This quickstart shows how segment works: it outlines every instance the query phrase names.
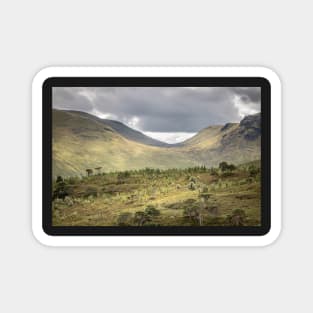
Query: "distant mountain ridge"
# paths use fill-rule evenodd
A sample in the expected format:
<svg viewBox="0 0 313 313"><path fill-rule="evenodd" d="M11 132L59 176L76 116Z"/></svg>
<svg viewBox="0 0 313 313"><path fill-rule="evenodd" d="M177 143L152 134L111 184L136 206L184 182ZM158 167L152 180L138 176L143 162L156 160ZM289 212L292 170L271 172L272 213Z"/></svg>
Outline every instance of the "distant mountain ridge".
<svg viewBox="0 0 313 313"><path fill-rule="evenodd" d="M140 132L129 127L118 121L110 120L106 119L102 121L111 127L121 135L130 140L138 142L144 144L153 146L164 147L168 147L171 145L166 143L152 138Z"/></svg>
<svg viewBox="0 0 313 313"><path fill-rule="evenodd" d="M260 113L253 115L247 116L239 123L228 123L224 125L210 126L200 131L194 136L181 143L173 145L167 144L149 137L117 121L102 119L84 112L75 111L53 110L53 172L54 178L58 175L68 176L77 175L84 175L87 168L102 167L102 171L111 171L135 169L153 167L162 169L171 168L182 168L200 165L217 166L221 160L237 164L260 159L261 127L261 117Z"/></svg>
<svg viewBox="0 0 313 313"><path fill-rule="evenodd" d="M65 111L64 109L64 112L69 112L75 114L79 114L84 115L89 118L104 124L105 125L109 126L118 133L127 139L144 144L154 146L165 147L170 146L170 145L166 143L152 138L138 131L127 126L121 122L113 120L107 119L102 119L93 115L84 112L76 111L69 111L71 110Z"/></svg>

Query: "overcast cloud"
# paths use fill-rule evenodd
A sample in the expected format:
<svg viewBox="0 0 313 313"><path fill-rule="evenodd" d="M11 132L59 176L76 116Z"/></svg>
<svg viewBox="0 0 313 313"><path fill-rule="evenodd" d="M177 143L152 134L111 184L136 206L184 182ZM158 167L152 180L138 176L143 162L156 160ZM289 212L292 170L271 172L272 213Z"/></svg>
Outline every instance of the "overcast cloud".
<svg viewBox="0 0 313 313"><path fill-rule="evenodd" d="M93 114L99 117L121 121L131 127L146 133L155 133L155 138L159 138L164 141L171 137L168 141L178 142L184 139L184 135L175 136L174 132L183 134L187 137L210 125L218 125L230 122L238 122L246 115L253 114L260 111L260 87L192 87L188 88L180 87L53 87L53 107L58 109L77 110Z"/></svg>

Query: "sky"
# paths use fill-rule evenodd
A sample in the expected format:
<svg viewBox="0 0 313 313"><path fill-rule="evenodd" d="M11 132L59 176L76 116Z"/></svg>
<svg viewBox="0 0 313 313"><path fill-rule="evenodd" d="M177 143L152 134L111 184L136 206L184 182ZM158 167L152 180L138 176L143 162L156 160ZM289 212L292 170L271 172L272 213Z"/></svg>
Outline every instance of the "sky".
<svg viewBox="0 0 313 313"><path fill-rule="evenodd" d="M244 116L260 112L260 105L261 89L257 87L53 87L53 108L59 109L83 111L105 119L117 120L153 138L169 143L177 143L185 140L193 136L200 130L212 125L222 125L229 122L239 122Z"/></svg>

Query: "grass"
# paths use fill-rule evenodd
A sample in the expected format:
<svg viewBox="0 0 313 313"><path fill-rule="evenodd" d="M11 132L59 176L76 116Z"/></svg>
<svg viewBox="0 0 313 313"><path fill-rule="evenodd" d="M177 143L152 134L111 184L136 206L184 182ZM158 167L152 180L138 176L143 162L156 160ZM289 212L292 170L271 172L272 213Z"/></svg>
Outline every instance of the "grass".
<svg viewBox="0 0 313 313"><path fill-rule="evenodd" d="M199 167L183 169L171 169L165 170L149 169L104 173L88 177L72 177L53 182L55 198L53 202L53 225L58 226L115 226L121 223L132 226L138 226L136 218L136 212L140 212L142 225L182 226L203 225L227 225L237 219L233 218L235 209L241 209L246 217L242 221L243 225L260 226L260 185L259 162L254 162L237 167L232 173L224 173L217 169L208 169L204 167ZM155 208L160 213L152 216L144 212L148 206ZM195 190L190 190L190 180L195 181ZM65 199L60 199L60 190L65 191L66 195Z"/></svg>
<svg viewBox="0 0 313 313"><path fill-rule="evenodd" d="M127 139L104 122L86 113L53 110L53 126L52 163L54 179L59 175L66 177L77 175L84 176L87 168L103 167L107 171L121 171L142 169L147 166L164 170L175 167L183 169L203 164L209 167L218 165L221 160L237 164L243 163L260 158L260 138L253 140L246 140L244 134L250 130L243 128L238 124L233 124L225 129L225 126L212 126L202 130L195 136L180 144L162 147L147 145L140 141ZM123 127L129 131L136 132L125 125Z"/></svg>

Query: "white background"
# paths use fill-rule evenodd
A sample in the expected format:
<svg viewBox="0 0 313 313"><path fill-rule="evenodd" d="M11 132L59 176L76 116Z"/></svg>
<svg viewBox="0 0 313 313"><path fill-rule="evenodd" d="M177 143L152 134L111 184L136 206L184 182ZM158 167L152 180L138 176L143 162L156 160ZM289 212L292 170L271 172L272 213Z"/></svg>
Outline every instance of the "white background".
<svg viewBox="0 0 313 313"><path fill-rule="evenodd" d="M0 278L1 312L228 312L310 312L313 308L311 293L313 260L311 239L313 234L312 181L312 100L311 93L313 57L311 31L313 26L311 1L154 1L75 1L2 1L0 5L0 84L1 108L0 139L1 144L0 207ZM37 70L50 65L250 65L269 66L280 75L283 85L283 148L284 164L283 231L277 243L265 248L127 248L47 248L36 242L31 232L31 81Z"/></svg>

